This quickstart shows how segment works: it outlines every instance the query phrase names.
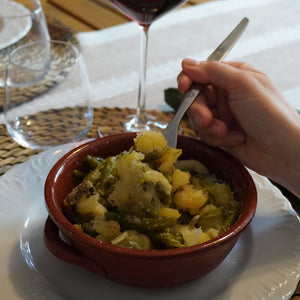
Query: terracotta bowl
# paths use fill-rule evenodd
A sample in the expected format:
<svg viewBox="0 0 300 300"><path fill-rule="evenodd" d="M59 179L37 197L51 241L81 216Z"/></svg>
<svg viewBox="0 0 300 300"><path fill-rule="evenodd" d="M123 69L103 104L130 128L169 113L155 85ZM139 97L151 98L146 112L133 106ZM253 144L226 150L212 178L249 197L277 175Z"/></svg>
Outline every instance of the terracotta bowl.
<svg viewBox="0 0 300 300"><path fill-rule="evenodd" d="M255 213L257 200L256 189L252 178L248 172L238 161L219 149L209 147L197 140L189 137L179 136L178 141L178 147L184 150L181 159L196 159L201 161L220 179L229 184L235 193L235 197L241 204L241 213L237 221L228 231L216 238L202 244L178 249L145 251L128 249L101 242L87 235L74 227L62 213L62 203L66 196L77 183L73 174L74 169L81 169L83 165L82 161L87 154L105 157L117 154L130 148L133 144L134 133L125 133L94 140L73 149L58 161L51 170L45 182L45 198L49 216L46 222L44 240L49 250L63 261L78 265L109 279L127 284L143 286L168 286L180 284L200 277L211 271L219 265L229 253L245 228L249 225Z"/></svg>

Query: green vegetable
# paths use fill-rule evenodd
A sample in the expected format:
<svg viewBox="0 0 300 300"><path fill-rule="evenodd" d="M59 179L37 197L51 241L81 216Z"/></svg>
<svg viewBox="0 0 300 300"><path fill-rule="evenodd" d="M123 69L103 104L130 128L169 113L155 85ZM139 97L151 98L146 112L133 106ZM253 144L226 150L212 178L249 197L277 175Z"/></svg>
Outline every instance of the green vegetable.
<svg viewBox="0 0 300 300"><path fill-rule="evenodd" d="M173 231L172 233L170 228L168 228L162 232L152 233L150 235L156 246L157 247L161 249L165 249L180 248L185 246L184 241L182 235L174 232Z"/></svg>
<svg viewBox="0 0 300 300"><path fill-rule="evenodd" d="M107 220L114 220L118 222L121 226L122 228L129 229L134 229L144 233L155 232L163 231L165 229L172 226L176 225L177 221L177 220L173 218L157 217L149 218L141 217L143 218L138 217L135 215L123 215L119 213L115 212L106 212L105 216Z"/></svg>
<svg viewBox="0 0 300 300"><path fill-rule="evenodd" d="M143 250L151 250L152 248L152 244L149 238L149 237L134 230L127 230L129 231L125 231L113 240L110 242L113 244L122 247L134 249Z"/></svg>
<svg viewBox="0 0 300 300"><path fill-rule="evenodd" d="M169 88L164 90L165 102L170 106L176 111L179 107L180 106L183 99L183 94L176 88Z"/></svg>
<svg viewBox="0 0 300 300"><path fill-rule="evenodd" d="M87 155L85 159L85 161L88 165L91 170L94 169L95 169L105 160L102 158L89 155Z"/></svg>

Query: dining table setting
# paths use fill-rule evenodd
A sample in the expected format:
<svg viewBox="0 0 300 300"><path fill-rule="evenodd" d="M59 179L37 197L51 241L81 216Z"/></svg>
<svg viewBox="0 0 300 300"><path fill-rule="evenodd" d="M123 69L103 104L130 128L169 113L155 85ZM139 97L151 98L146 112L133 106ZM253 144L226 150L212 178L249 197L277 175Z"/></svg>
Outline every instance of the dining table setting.
<svg viewBox="0 0 300 300"><path fill-rule="evenodd" d="M163 299L228 300L300 300L300 199L284 187L247 168L257 190L257 208L251 224L247 227L227 257L211 272L188 283L165 287L143 287L116 282L55 257L45 243L44 228L49 211L45 204L44 187L47 176L54 165L70 151L96 139L128 132L155 130L160 131L168 125L178 110L178 102L183 99L177 88L177 79L183 59L241 61L247 62L268 75L293 107L300 113L300 2L293 0L216 0L164 1L172 3L163 10L153 10L147 15L139 14L139 1L132 1L133 5L126 6L128 1L100 0L75 0L72 4L66 0L0 0L0 258L0 299ZM180 116L179 131L181 135L199 140L185 115L186 107ZM244 26L222 56L218 56L220 47L239 26Z"/></svg>

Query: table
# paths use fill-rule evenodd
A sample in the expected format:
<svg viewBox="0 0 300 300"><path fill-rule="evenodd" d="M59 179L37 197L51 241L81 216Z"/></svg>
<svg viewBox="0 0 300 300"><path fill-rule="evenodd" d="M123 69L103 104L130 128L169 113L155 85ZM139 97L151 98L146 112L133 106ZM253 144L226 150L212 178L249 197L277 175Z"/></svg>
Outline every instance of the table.
<svg viewBox="0 0 300 300"><path fill-rule="evenodd" d="M69 0L41 0L49 25L50 33L53 38L77 42L77 38L74 35L75 32L92 32L95 30L109 28L116 25L129 23L129 19L125 17L104 0L73 0L71 6ZM31 156L38 153L38 151L23 148L17 145L8 135L4 125L0 125L0 176L7 171L14 165L22 162L26 160ZM129 108L103 107L99 107L95 109L95 118L93 126L87 138L96 137L98 125L105 116L113 114L115 117L113 123L106 129L108 134L120 131L120 124L119 120L123 118L126 114L131 113L133 110ZM283 189L283 191L291 202L298 213L300 213L299 204L299 200L287 191ZM186 3L184 7L190 7L201 3L208 2L207 0L191 0ZM154 111L163 119L168 120L172 117L172 112L160 112ZM300 300L300 284L292 297L293 300ZM193 134L189 128L187 123L184 123L184 129L186 134Z"/></svg>

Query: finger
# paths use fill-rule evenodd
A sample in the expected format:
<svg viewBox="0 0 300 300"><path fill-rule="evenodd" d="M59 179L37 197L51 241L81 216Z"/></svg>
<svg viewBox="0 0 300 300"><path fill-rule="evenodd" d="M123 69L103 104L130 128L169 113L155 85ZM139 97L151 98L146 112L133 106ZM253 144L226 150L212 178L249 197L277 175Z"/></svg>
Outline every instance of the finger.
<svg viewBox="0 0 300 300"><path fill-rule="evenodd" d="M259 72L253 68L249 65L245 63L237 62L230 63L212 62L196 62L189 59L184 59L182 63L182 69L185 74L191 78L191 80L202 84L212 84L226 90L229 90L236 87L241 81L245 76L244 70L248 70L248 72L253 73Z"/></svg>
<svg viewBox="0 0 300 300"><path fill-rule="evenodd" d="M227 148L233 148L239 146L244 143L245 138L243 134L241 132L237 131L228 131L227 135L223 137L209 135L205 135L205 136L200 138L203 142L209 145L214 147Z"/></svg>
<svg viewBox="0 0 300 300"><path fill-rule="evenodd" d="M181 72L178 76L177 78L177 82L179 91L180 91L184 93L188 90L193 82L193 81L188 75L183 72Z"/></svg>
<svg viewBox="0 0 300 300"><path fill-rule="evenodd" d="M264 74L259 70L255 68L251 65L245 62L239 61L223 61L221 62L213 61L208 63L212 64L218 64L222 66L226 65L235 69L240 70L247 70L255 73ZM185 58L182 62L182 67L188 66L188 65L197 67L197 66L202 64L206 64L209 62L203 61L197 61L190 58Z"/></svg>
<svg viewBox="0 0 300 300"><path fill-rule="evenodd" d="M215 87L211 85L203 85L201 91L208 103L208 106L211 107L215 105L216 105L217 101L218 92L217 92ZM190 87L193 82L193 80L187 75L183 72L181 72L178 76L178 89L183 93L187 91Z"/></svg>
<svg viewBox="0 0 300 300"><path fill-rule="evenodd" d="M223 94L213 86L209 85L204 87L201 92L197 99L193 104L188 112L188 114L191 118L195 119L194 123L201 127L205 127L209 126L213 118L222 120L227 126L231 127L234 123L234 118L228 105L227 99L226 101L227 96Z"/></svg>
<svg viewBox="0 0 300 300"><path fill-rule="evenodd" d="M217 102L215 106L217 111L214 115L219 119L223 121L230 129L231 129L235 122L235 118L229 106L228 100L228 96L226 95L219 95L223 92L219 90L217 90L217 94L220 94L216 96L215 95L215 99L219 99L220 101Z"/></svg>
<svg viewBox="0 0 300 300"><path fill-rule="evenodd" d="M201 91L201 92L205 98L208 106L210 108L212 108L218 104L218 98L221 96L217 89L214 86L210 85L206 85L205 87L204 85Z"/></svg>
<svg viewBox="0 0 300 300"><path fill-rule="evenodd" d="M202 128L198 129L198 134L201 140L207 144L216 147L232 147L237 146L243 143L245 139L244 135L241 131L237 130L228 130L228 129L225 123L224 123L219 120L214 119L210 126L206 128Z"/></svg>
<svg viewBox="0 0 300 300"><path fill-rule="evenodd" d="M245 62L235 61L224 61L220 63L230 66L232 66L234 68L242 70L246 70L257 73L262 74L264 74L261 71L255 68L251 65Z"/></svg>
<svg viewBox="0 0 300 300"><path fill-rule="evenodd" d="M210 125L213 119L213 113L211 109L209 108L204 94L200 92L200 95L199 95L191 106L187 113L195 129L196 128L204 128Z"/></svg>

